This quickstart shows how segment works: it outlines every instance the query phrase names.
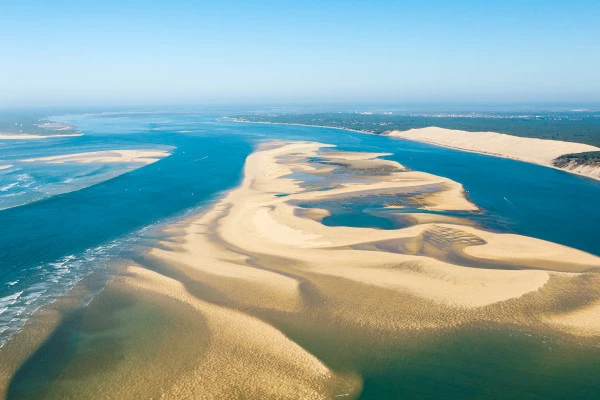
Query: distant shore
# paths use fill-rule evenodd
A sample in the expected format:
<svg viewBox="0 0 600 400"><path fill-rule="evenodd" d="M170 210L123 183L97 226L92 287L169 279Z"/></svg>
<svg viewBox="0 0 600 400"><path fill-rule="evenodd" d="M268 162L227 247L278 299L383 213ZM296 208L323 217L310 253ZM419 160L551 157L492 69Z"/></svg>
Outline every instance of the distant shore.
<svg viewBox="0 0 600 400"><path fill-rule="evenodd" d="M83 136L83 133L79 132L74 132L76 133L54 134L45 135L37 134L11 133L0 133L0 140L23 140L44 139L57 138L72 137L76 137Z"/></svg>
<svg viewBox="0 0 600 400"><path fill-rule="evenodd" d="M521 161L540 165L594 179L600 181L600 167L586 167L572 164L562 168L553 165L553 161L562 156L569 154L600 151L600 148L586 144L553 140L522 137L493 132L474 132L448 129L436 127L420 128L406 131L394 131L386 132L386 136L420 142L448 148Z"/></svg>
<svg viewBox="0 0 600 400"><path fill-rule="evenodd" d="M280 125L295 126L310 127L330 129L347 131L365 134L377 135L376 133L362 130L357 130L348 128L338 127L319 125L292 123L273 122L265 121L250 121L242 119L236 118L228 118L226 119L233 122L242 123L256 124L271 125Z"/></svg>
<svg viewBox="0 0 600 400"><path fill-rule="evenodd" d="M393 130L378 134L373 132L340 127L306 124L262 121L250 121L238 118L227 118L233 122L275 125L301 126L343 130L365 134L385 136L426 143L431 145L503 158L513 159L519 161L531 163L555 169L600 181L600 166L580 165L572 162L564 167L553 166L552 161L557 158L568 154L599 151L600 149L594 146L578 143L544 139L528 138L493 132L473 132L434 127L423 128L400 131ZM514 141L511 145L517 145L523 142L533 141L537 144L547 142L552 145L565 145L571 149L558 153L555 158L542 161L534 161L531 157L517 156L502 152L494 151L494 143L470 148L460 145L449 137L444 140L439 137L430 137L426 135L413 135L408 132L419 133L430 132L434 130L439 130L448 133L456 133L472 135L475 139L481 140L482 136L487 134L502 135L506 142ZM530 148L532 155L537 152L538 148ZM586 150L573 150L572 145Z"/></svg>

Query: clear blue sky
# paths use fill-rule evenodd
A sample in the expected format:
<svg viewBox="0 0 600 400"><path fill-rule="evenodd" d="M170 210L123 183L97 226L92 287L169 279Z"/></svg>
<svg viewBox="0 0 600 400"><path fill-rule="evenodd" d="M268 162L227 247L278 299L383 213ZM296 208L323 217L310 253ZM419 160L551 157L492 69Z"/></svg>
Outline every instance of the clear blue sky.
<svg viewBox="0 0 600 400"><path fill-rule="evenodd" d="M224 1L0 0L0 106L147 104L231 102L318 102L341 101L356 102L519 101L600 101L600 1L512 1Z"/></svg>

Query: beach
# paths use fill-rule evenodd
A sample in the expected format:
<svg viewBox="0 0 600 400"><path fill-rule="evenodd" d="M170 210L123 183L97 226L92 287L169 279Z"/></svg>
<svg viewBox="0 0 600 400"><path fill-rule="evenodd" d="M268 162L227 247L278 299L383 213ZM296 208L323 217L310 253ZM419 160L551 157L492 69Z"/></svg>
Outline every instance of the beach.
<svg viewBox="0 0 600 400"><path fill-rule="evenodd" d="M598 147L580 143L522 137L494 132L473 132L433 127L414 129L406 131L391 131L387 133L388 136L423 142L445 147L519 160L555 168L553 161L563 155L569 154L600 151ZM594 166L577 165L576 162L558 169L600 180L600 167Z"/></svg>
<svg viewBox="0 0 600 400"><path fill-rule="evenodd" d="M571 161L561 166L555 165L555 159L565 155L600 151L598 147L582 143L524 137L494 132L482 132L459 130L431 126L423 128L415 128L403 131L399 130L392 130L381 133L382 135L430 144L443 147L532 163L560 170L594 179L600 180L600 167L575 161ZM373 132L342 127L282 122L258 121L249 121L242 118L233 118L232 121L242 123L318 127L326 129L338 129L372 135Z"/></svg>

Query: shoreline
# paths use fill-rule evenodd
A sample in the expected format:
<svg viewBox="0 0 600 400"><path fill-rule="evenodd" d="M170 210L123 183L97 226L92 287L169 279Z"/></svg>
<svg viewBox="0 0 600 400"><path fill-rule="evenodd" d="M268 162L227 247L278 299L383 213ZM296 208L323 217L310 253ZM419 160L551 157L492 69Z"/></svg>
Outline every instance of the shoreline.
<svg viewBox="0 0 600 400"><path fill-rule="evenodd" d="M333 129L371 135L382 136L388 137L394 139L406 140L454 150L468 152L488 156L502 158L541 166L564 172L586 178L596 181L600 181L600 176L596 176L564 168L557 167L551 164L535 162L533 161L501 154L479 150L475 150L458 147L421 139L402 137L389 135L394 132L407 132L405 131L386 131L380 134L373 133L373 132L357 130L348 128L317 125L261 121L248 121L227 117L228 120L239 123L273 125L283 125ZM421 129L435 128L449 130L450 129L432 126L427 128L416 128ZM521 138L521 137L508 134L502 134L504 135L516 138ZM477 133L479 132L462 131L460 132ZM571 143L582 144L577 142L565 142ZM567 152L562 155L572 154ZM600 167L596 167L599 171ZM530 139L535 139L537 138L527 138ZM537 139L544 140L546 139Z"/></svg>
<svg viewBox="0 0 600 400"><path fill-rule="evenodd" d="M83 136L83 132L74 132L76 133L56 134L45 135L35 134L27 134L5 133L0 133L0 140L24 140L47 139L57 138L74 137L78 137Z"/></svg>
<svg viewBox="0 0 600 400"><path fill-rule="evenodd" d="M537 165L550 168L591 179L600 181L600 176L596 176L589 174L582 173L564 168L557 167L548 162L537 161L533 160L485 150L472 149L450 144L437 142L434 140L423 139L416 137L409 137L405 134L412 131L421 131L433 129L443 130L449 132L457 132L475 135L492 133L520 141L527 140L545 142L557 142L567 144L573 144L592 147L593 149L580 152L566 152L559 155L555 158L568 154L575 154L584 153L588 151L600 151L600 149L592 146L576 142L571 142L555 141L544 139L522 137L494 132L477 132L454 130L432 126L432 127L413 129L406 131L387 131L381 134L392 138L401 139L432 145L443 148L447 148L455 150L479 154L518 161ZM401 135L398 136L394 135L395 132ZM596 167L599 171L600 167Z"/></svg>
<svg viewBox="0 0 600 400"><path fill-rule="evenodd" d="M292 123L269 122L267 121L250 121L240 120L236 118L225 117L223 118L233 122L240 123L254 124L275 125L281 125L294 126L309 127L322 128L327 129L340 130L354 132L363 134L376 135L381 136L377 134L372 132L358 130L347 128L327 126L306 124Z"/></svg>
<svg viewBox="0 0 600 400"><path fill-rule="evenodd" d="M218 196L208 207L164 226L162 237L144 246L143 256L125 263L123 273L115 277L83 313L100 343L91 353L85 343L75 350L61 372L61 380L47 382L53 397L61 397L66 389L84 396L106 390L115 398L151 397L159 392L170 396L208 394L225 399L239 393L288 397L302 393L311 398L358 397L364 383L359 369L339 370L322 359L328 355L307 346L302 327L310 327L323 342L338 340L365 345L364 363L372 361L373 351L395 346L403 335L425 336L478 324L494 324L584 338L600 336L600 327L587 321L600 315L594 302L600 293L599 258L565 246L525 236L494 233L474 226L465 218L448 219L431 215L406 227L394 229L323 225L322 218L330 212L316 205L325 200L352 202L368 201L376 204L389 195L424 209L476 211L477 207L466 198L461 184L444 177L407 169L397 162L380 158L386 153L343 152L323 143L292 141L271 141L264 143L246 158L242 183ZM127 345L117 349L119 363L110 354L95 360L115 337ZM161 366L149 369L148 346L162 359ZM139 371L156 380L156 385L145 385ZM117 324L102 324L107 315ZM576 295L581 291L590 291L588 298ZM95 374L79 375L81 369ZM123 386L123 380L137 383Z"/></svg>

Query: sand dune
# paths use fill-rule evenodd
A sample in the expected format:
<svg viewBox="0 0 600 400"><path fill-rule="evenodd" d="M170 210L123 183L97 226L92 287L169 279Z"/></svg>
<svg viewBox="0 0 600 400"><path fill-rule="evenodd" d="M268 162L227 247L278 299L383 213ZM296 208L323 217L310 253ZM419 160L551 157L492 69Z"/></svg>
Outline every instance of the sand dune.
<svg viewBox="0 0 600 400"><path fill-rule="evenodd" d="M521 137L493 132L472 132L433 127L414 129L406 131L392 131L388 133L389 136L428 143L463 150L487 154L534 163L546 166L553 167L553 160L560 156L565 154L600 151L600 148L585 144L552 140ZM582 168L568 167L563 170L596 178L600 176L599 168Z"/></svg>
<svg viewBox="0 0 600 400"><path fill-rule="evenodd" d="M592 165L582 165L575 162L571 162L566 165L559 168L566 171L585 176L600 180L600 167Z"/></svg>

